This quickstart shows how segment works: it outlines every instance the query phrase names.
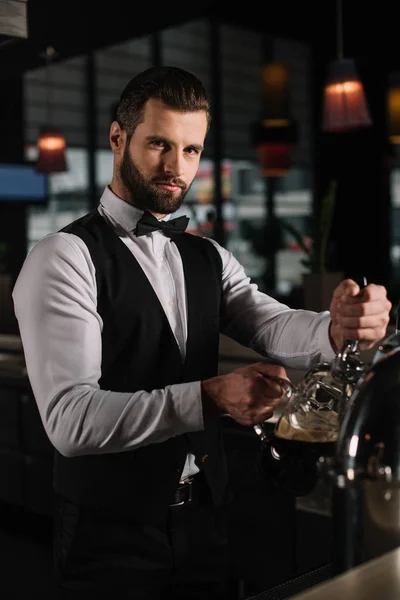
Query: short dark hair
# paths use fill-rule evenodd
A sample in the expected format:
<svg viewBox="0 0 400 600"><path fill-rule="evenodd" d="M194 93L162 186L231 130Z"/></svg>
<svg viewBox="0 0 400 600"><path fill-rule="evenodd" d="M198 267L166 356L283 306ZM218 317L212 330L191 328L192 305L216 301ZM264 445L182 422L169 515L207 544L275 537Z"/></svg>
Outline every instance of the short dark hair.
<svg viewBox="0 0 400 600"><path fill-rule="evenodd" d="M131 80L122 92L116 112L116 119L119 124L127 133L128 141L138 125L143 122L144 106L149 99L158 99L171 108L184 112L206 111L208 126L211 120L210 107L204 87L200 80L194 75L178 67L166 66L150 68L140 73Z"/></svg>

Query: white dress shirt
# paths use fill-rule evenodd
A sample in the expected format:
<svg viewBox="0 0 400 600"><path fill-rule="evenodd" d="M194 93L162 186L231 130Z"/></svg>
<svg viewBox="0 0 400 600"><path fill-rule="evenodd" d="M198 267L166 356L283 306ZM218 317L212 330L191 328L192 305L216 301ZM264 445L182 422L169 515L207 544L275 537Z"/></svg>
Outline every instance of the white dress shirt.
<svg viewBox="0 0 400 600"><path fill-rule="evenodd" d="M102 320L97 311L97 293L95 271L87 245L76 235L58 232L46 236L34 246L26 258L13 291L14 306L19 325L29 378L45 430L52 444L65 456L121 452L165 440L176 435L204 429L203 421L200 382L179 383L149 392L124 393L100 389ZM259 291L246 275L243 268L231 253L210 239L221 255L223 267L222 284L223 293L222 300L225 317L221 331L241 344L288 367L306 369L317 360L333 360L334 354L328 338L329 312L318 314L303 310L293 310ZM163 307L184 359L187 334L187 304L182 262L176 245L159 230L137 238L133 232L143 212L123 201L106 188L100 200L99 213L107 220L141 265ZM183 473L183 477L198 471L190 454Z"/></svg>

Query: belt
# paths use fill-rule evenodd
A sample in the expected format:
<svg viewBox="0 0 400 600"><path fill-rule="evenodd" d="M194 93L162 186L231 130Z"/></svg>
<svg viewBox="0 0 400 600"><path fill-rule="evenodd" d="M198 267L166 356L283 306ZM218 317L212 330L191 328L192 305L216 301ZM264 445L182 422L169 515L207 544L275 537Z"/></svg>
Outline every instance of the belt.
<svg viewBox="0 0 400 600"><path fill-rule="evenodd" d="M183 481L179 482L178 486L175 491L173 499L170 507L182 506L194 501L198 499L200 494L200 490L204 487L201 484L201 477L196 475L186 479Z"/></svg>

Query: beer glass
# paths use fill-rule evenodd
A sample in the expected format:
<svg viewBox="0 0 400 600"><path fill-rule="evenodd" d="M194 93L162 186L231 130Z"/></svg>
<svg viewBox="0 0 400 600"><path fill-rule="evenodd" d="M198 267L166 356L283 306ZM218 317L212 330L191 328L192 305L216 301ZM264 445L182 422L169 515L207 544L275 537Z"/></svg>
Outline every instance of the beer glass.
<svg viewBox="0 0 400 600"><path fill-rule="evenodd" d="M343 386L333 378L330 363L320 363L308 371L305 377L290 392L288 398L285 391L283 411L273 429L263 428L262 444L257 456L257 465L260 472L267 480L272 481L281 489L298 496L307 495L314 487L317 477L317 462L320 456L332 456L338 435L339 423L339 415L342 411L341 404L343 397Z"/></svg>

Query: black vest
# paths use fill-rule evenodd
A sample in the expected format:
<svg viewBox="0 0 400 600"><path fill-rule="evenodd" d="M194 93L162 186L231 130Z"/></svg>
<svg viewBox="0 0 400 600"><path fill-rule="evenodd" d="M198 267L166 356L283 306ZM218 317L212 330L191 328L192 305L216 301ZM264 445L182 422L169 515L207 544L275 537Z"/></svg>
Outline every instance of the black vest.
<svg viewBox="0 0 400 600"><path fill-rule="evenodd" d="M174 240L182 258L186 287L188 311L188 331L186 357L183 364L175 338L163 309L151 285L134 256L98 212L95 210L61 230L79 236L87 245L96 270L98 312L103 320L101 377L99 384L101 389L125 392L159 389L171 384L203 380L216 375L218 366L219 323L222 271L222 263L219 253L209 241L187 233L175 236ZM159 515L165 512L170 504L188 453L192 452L196 458L196 464L204 472L216 504L221 504L225 491L227 478L220 423L217 419L207 426L204 431L175 436L162 443L155 443L127 452L70 457L64 457L56 450L54 473L55 491L72 501L83 504L123 507L136 510L142 515Z"/></svg>

